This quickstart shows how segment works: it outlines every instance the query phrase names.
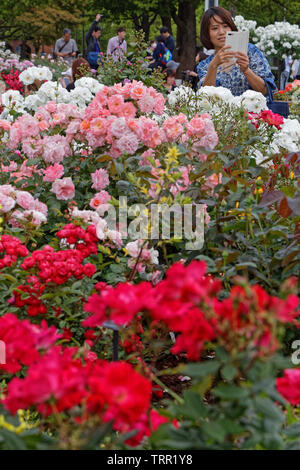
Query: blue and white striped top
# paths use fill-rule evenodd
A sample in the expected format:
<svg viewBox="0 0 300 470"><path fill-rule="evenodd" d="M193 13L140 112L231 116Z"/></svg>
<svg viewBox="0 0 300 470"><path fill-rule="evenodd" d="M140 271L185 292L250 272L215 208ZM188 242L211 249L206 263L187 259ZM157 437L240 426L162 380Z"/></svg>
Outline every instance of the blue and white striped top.
<svg viewBox="0 0 300 470"><path fill-rule="evenodd" d="M269 64L266 58L259 48L253 44L249 43L248 47L249 67L254 73L263 79L271 92L274 92L277 88L275 84L275 80L270 68ZM234 96L238 96L251 88L250 84L245 76L241 71L238 65L234 65L228 73L218 69L216 77L216 86L221 86L229 89ZM197 67L197 72L200 80L199 81L200 86L202 86L210 64L214 57L214 55L212 55L199 63Z"/></svg>

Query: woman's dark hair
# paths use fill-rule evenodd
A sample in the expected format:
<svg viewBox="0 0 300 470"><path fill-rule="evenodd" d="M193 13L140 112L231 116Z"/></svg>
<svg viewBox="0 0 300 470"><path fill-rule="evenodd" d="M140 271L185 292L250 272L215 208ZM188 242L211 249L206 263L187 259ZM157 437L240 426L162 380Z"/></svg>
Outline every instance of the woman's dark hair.
<svg viewBox="0 0 300 470"><path fill-rule="evenodd" d="M77 80L87 75L90 71L90 66L88 62L83 58L82 57L75 60L74 61L72 65L72 73L73 81Z"/></svg>
<svg viewBox="0 0 300 470"><path fill-rule="evenodd" d="M175 79L176 74L176 70L172 70L168 69L166 71L166 78L170 77L174 77Z"/></svg>
<svg viewBox="0 0 300 470"><path fill-rule="evenodd" d="M126 32L126 29L123 27L121 26L117 29L117 33L122 32Z"/></svg>
<svg viewBox="0 0 300 470"><path fill-rule="evenodd" d="M93 32L95 32L102 31L102 27L97 25L97 26L94 27Z"/></svg>
<svg viewBox="0 0 300 470"><path fill-rule="evenodd" d="M210 20L216 16L219 16L225 24L226 24L230 27L232 31L238 31L238 30L235 24L229 11L221 7L212 7L207 10L204 14L201 21L201 31L200 38L201 42L206 49L214 49L214 47L210 40L209 25L210 27Z"/></svg>
<svg viewBox="0 0 300 470"><path fill-rule="evenodd" d="M169 33L169 31L168 27L164 26L160 28L160 32L161 34L165 33Z"/></svg>

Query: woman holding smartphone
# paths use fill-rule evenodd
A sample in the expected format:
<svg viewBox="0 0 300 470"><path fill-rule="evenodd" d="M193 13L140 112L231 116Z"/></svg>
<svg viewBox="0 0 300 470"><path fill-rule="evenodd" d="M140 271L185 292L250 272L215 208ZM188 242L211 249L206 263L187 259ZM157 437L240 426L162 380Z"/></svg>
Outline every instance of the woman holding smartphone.
<svg viewBox="0 0 300 470"><path fill-rule="evenodd" d="M201 43L208 49L214 49L214 54L210 56L198 65L197 70L200 86L221 86L230 89L233 95L237 96L250 89L260 92L265 95L270 96L276 89L274 78L267 60L261 51L254 45L249 43L247 55L241 52L233 52L230 46L225 45L227 31L238 31L230 13L222 7L214 7L207 10L202 17L201 26ZM237 62L232 62L235 57Z"/></svg>

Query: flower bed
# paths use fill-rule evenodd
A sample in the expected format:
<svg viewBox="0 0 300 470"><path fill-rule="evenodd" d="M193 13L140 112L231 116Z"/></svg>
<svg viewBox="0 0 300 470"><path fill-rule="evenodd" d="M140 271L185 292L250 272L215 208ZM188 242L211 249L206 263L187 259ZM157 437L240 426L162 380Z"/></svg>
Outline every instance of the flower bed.
<svg viewBox="0 0 300 470"><path fill-rule="evenodd" d="M62 91L43 68L22 72L30 82L39 71L45 83L25 100L17 90L2 93L0 203L2 235L0 239L0 347L1 395L0 448L8 448L11 431L20 448L46 448L85 449L89 448L212 449L294 449L299 447L297 406L298 369L293 367L291 345L297 338L299 326L299 225L300 123L295 119L285 119L267 110L264 96L250 91L236 99L223 88L204 87L196 94L182 86L165 98L155 89L135 80L108 87L89 77L78 80L73 94ZM195 234L195 219L199 210L203 239L192 239L176 225L188 205L192 213L190 231ZM156 227L150 216L154 206L168 218L172 209L177 216L164 225L168 236L162 237L163 218ZM119 361L112 361L116 339L117 330ZM180 387L172 387L170 376ZM160 364L173 364L168 370Z"/></svg>
<svg viewBox="0 0 300 470"><path fill-rule="evenodd" d="M293 82L288 84L285 88L284 90L280 90L275 96L277 100L280 100L287 101L289 104L291 118L296 119L300 122L300 81L298 80L294 80Z"/></svg>

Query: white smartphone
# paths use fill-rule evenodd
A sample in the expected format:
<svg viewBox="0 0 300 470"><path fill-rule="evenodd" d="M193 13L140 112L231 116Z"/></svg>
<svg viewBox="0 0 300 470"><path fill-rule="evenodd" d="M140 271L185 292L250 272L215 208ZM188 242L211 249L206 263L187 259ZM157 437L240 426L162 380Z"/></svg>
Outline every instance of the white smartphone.
<svg viewBox="0 0 300 470"><path fill-rule="evenodd" d="M226 40L225 45L227 46L231 46L233 52L243 52L241 53L247 54L248 50L249 36L249 31L227 31L226 36Z"/></svg>
<svg viewBox="0 0 300 470"><path fill-rule="evenodd" d="M248 51L249 35L249 31L227 31L225 45L230 46L233 52L242 52L246 55ZM236 62L236 58L234 57L229 61L221 66L221 70L229 73L232 68Z"/></svg>

